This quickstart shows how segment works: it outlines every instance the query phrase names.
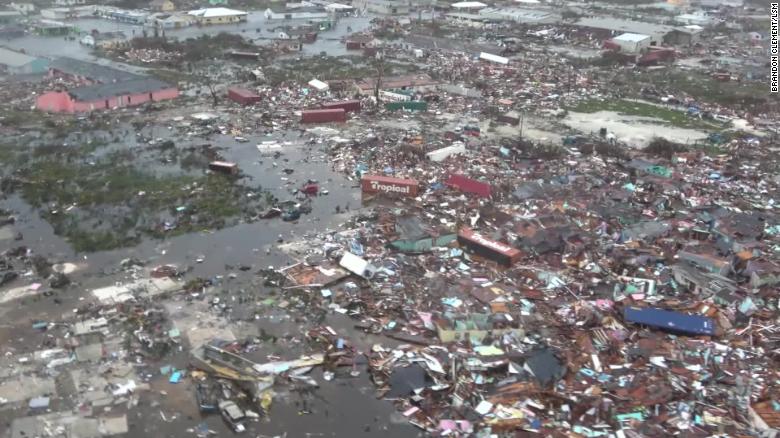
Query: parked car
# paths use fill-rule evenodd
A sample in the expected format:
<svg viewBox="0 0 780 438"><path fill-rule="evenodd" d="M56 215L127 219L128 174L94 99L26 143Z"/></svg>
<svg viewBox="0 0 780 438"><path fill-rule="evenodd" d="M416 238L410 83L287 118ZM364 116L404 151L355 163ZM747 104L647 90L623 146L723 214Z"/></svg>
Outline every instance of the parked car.
<svg viewBox="0 0 780 438"><path fill-rule="evenodd" d="M239 433L244 432L246 429L244 423L245 416L244 412L234 401L224 400L219 403L219 410L224 420L231 428L234 432Z"/></svg>

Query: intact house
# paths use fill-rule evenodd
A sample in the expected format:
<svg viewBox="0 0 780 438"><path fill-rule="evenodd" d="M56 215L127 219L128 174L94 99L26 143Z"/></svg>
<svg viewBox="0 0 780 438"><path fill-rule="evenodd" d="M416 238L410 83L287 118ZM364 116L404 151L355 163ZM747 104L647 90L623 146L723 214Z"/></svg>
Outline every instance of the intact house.
<svg viewBox="0 0 780 438"><path fill-rule="evenodd" d="M247 21L247 12L232 9L217 7L219 8L205 8L188 12L188 14L194 17L198 25L211 25L237 23Z"/></svg>
<svg viewBox="0 0 780 438"><path fill-rule="evenodd" d="M67 7L61 7L41 9L40 14L42 19L53 20L63 20L85 18L93 17L97 11L96 6L89 6Z"/></svg>
<svg viewBox="0 0 780 438"><path fill-rule="evenodd" d="M384 15L408 15L410 12L409 2L392 0L355 0L353 4L356 8L361 9L367 12Z"/></svg>
<svg viewBox="0 0 780 438"><path fill-rule="evenodd" d="M155 12L170 12L175 10L175 4L170 0L152 0L149 5L149 9Z"/></svg>
<svg viewBox="0 0 780 438"><path fill-rule="evenodd" d="M45 73L48 69L49 61L44 58L34 57L29 55L4 48L0 48L0 69L11 75Z"/></svg>
<svg viewBox="0 0 780 438"><path fill-rule="evenodd" d="M328 3L324 5L325 10L332 14L336 16L349 16L355 13L355 9L353 6L339 3Z"/></svg>
<svg viewBox="0 0 780 438"><path fill-rule="evenodd" d="M552 24L557 22L561 19L560 15L550 11L519 8L486 8L479 10L478 14L488 19L505 22L512 22L531 25Z"/></svg>
<svg viewBox="0 0 780 438"><path fill-rule="evenodd" d="M111 7L98 7L95 12L100 16L107 19L124 23L140 25L144 24L150 14L144 11L133 10L129 10Z"/></svg>
<svg viewBox="0 0 780 438"><path fill-rule="evenodd" d="M61 36L68 35L77 31L78 30L74 26L63 22L50 20L40 20L37 22L33 23L30 27L32 31L36 34L44 36Z"/></svg>
<svg viewBox="0 0 780 438"><path fill-rule="evenodd" d="M83 36L80 40L80 43L88 47L104 49L111 49L123 46L129 44L129 42L123 32L93 32Z"/></svg>
<svg viewBox="0 0 780 438"><path fill-rule="evenodd" d="M689 14L682 14L675 17L675 21L684 25L697 25L706 27L713 26L721 21L719 18L712 16L702 12L697 13Z"/></svg>
<svg viewBox="0 0 780 438"><path fill-rule="evenodd" d="M165 13L155 13L150 16L147 21L147 24L161 29L177 29L187 27L196 23L195 17L185 14L173 13L175 14Z"/></svg>
<svg viewBox="0 0 780 438"><path fill-rule="evenodd" d="M68 58L60 58L51 62L49 73L51 77L61 77L80 84L71 88L46 92L37 98L36 106L40 111L74 113L140 105L144 103L178 98L179 92L175 86L147 76L138 75L99 65Z"/></svg>
<svg viewBox="0 0 780 438"><path fill-rule="evenodd" d="M264 15L267 20L302 20L306 19L310 20L317 19L329 19L330 13L323 8L317 7L307 7L305 8L298 8L275 11L269 8L265 10Z"/></svg>
<svg viewBox="0 0 780 438"><path fill-rule="evenodd" d="M586 17L577 21L575 25L582 33L586 32L600 38L608 39L625 33L646 35L650 38L648 46L660 46L665 43L667 37L675 28L671 26L606 17Z"/></svg>

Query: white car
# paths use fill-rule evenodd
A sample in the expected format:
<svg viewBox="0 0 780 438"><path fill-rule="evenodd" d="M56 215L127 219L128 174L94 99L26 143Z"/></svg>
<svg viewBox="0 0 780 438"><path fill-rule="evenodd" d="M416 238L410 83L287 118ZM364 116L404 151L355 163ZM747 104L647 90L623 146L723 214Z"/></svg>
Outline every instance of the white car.
<svg viewBox="0 0 780 438"><path fill-rule="evenodd" d="M235 402L227 400L223 400L218 404L219 410L224 420L232 428L234 432L239 433L246 431L243 421L246 417L246 416L243 410L237 406Z"/></svg>

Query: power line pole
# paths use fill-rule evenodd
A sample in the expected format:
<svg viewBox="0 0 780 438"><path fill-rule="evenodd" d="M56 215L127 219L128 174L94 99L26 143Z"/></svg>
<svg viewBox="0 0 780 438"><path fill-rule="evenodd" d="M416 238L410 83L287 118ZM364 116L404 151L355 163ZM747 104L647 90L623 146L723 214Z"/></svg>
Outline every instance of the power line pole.
<svg viewBox="0 0 780 438"><path fill-rule="evenodd" d="M524 111L521 111L520 124L520 138L522 141L523 135L524 117Z"/></svg>

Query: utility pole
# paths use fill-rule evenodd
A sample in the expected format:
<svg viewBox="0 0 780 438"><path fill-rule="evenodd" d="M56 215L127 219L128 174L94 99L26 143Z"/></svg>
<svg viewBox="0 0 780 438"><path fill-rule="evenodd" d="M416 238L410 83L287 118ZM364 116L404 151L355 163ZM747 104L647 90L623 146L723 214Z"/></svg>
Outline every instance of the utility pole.
<svg viewBox="0 0 780 438"><path fill-rule="evenodd" d="M520 139L522 140L524 121L524 111L521 111L520 118Z"/></svg>

